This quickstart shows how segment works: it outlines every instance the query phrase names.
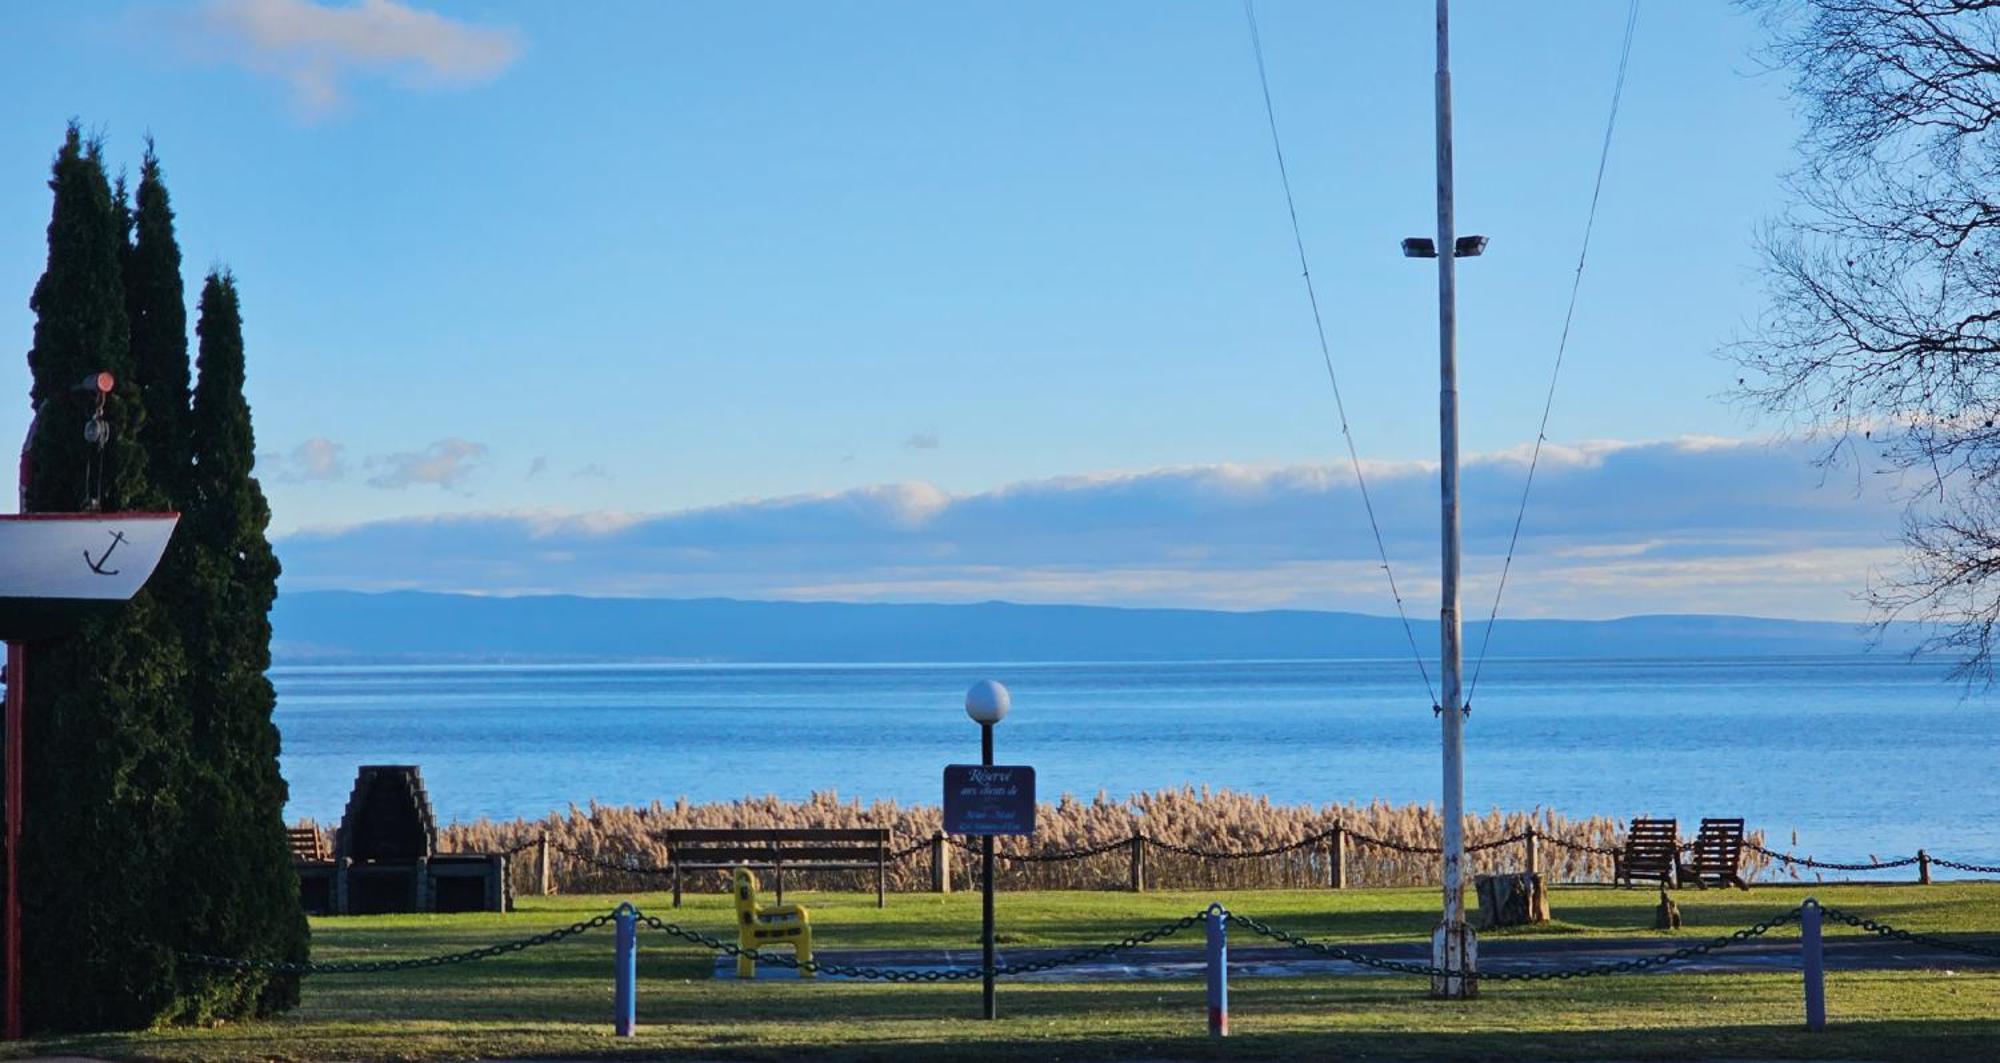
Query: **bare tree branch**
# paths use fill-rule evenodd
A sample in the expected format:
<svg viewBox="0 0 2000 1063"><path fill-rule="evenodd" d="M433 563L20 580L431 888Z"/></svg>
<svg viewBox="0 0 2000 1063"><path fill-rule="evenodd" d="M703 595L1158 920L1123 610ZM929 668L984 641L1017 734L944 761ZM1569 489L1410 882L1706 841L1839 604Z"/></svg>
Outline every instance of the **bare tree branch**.
<svg viewBox="0 0 2000 1063"><path fill-rule="evenodd" d="M1822 465L1862 458L1892 471L1920 471L1920 486L1905 490L1904 568L1872 585L1866 595L1880 622L1916 619L1938 632L1924 648L1956 655L1961 677L1992 684L2000 610L2000 548L2000 214L2000 0L1741 0L1761 13L1771 34L1770 65L1790 71L1804 123L1801 166L1789 178L1795 206L1766 230L1762 242L1769 307L1751 336L1730 348L1742 368L1738 395L1821 444Z"/></svg>

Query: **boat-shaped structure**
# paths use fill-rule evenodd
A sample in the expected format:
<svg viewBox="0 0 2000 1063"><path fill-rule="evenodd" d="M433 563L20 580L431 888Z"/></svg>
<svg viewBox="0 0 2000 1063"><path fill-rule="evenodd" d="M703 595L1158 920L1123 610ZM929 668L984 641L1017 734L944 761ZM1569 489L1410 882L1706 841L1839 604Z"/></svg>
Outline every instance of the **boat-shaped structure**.
<svg viewBox="0 0 2000 1063"><path fill-rule="evenodd" d="M111 610L132 597L146 582L161 558L180 515L167 513L44 513L0 515L0 641L28 641L65 636L90 615Z"/></svg>

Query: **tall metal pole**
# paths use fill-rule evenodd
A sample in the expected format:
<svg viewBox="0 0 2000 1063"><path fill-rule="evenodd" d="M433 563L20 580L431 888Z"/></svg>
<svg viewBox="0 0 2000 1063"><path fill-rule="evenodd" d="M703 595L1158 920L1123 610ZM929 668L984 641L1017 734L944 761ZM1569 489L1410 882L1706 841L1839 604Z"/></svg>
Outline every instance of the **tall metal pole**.
<svg viewBox="0 0 2000 1063"><path fill-rule="evenodd" d="M983 1018L990 1020L997 1018L997 1009L995 977L996 958L994 876L994 835L984 834L981 841L982 855L982 898L983 920L982 949L984 973L982 977L983 997ZM994 723L981 722L982 766L994 766Z"/></svg>
<svg viewBox="0 0 2000 1063"><path fill-rule="evenodd" d="M1458 405L1456 372L1455 247L1451 89L1449 66L1449 0L1436 0L1436 116L1437 248L1439 301L1442 596L1441 613L1442 830L1443 912L1433 942L1433 965L1450 973L1433 977L1432 996L1462 999L1476 994L1476 943L1465 919L1462 875L1464 862L1463 799L1462 633L1459 601L1460 559Z"/></svg>

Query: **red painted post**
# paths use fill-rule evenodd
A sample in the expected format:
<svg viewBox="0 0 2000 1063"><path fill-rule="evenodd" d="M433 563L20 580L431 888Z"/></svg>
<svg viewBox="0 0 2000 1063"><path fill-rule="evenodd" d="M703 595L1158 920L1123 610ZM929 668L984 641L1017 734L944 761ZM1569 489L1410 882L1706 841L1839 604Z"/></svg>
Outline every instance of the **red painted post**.
<svg viewBox="0 0 2000 1063"><path fill-rule="evenodd" d="M4 754L5 906L4 963L5 988L4 1011L4 1032L7 1040L19 1040L23 1035L21 1004L21 908L18 855L23 821L24 782L23 741L25 705L25 648L21 643L7 643Z"/></svg>

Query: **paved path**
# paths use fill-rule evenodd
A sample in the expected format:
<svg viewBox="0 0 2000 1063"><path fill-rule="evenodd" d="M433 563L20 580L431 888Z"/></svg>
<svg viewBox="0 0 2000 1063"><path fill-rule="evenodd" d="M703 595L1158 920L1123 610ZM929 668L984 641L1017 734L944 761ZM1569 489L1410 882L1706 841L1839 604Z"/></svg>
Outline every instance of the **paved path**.
<svg viewBox="0 0 2000 1063"><path fill-rule="evenodd" d="M1478 948L1483 971L1549 971L1653 956L1709 939L1689 936L1681 938L1518 938L1482 940ZM1944 951L1890 939L1831 936L1825 939L1826 966L1838 970L1906 970L1921 969L2000 970L2000 958ZM1205 962L1201 948L1140 947L1111 958L1033 974L1001 977L1009 982L1079 982L1202 977ZM1231 978L1318 975L1364 975L1384 972L1285 946L1231 944L1229 965ZM1801 970L1800 942L1794 939L1752 940L1652 971L1695 973ZM954 950L820 950L815 957L825 963L919 970L979 966L979 949ZM1429 946L1400 943L1365 943L1339 946L1369 956L1412 963L1428 963ZM1001 948L1000 964L1025 963L1065 955L1071 948ZM759 978L795 978L793 969L760 964ZM2000 935L1952 936L1988 948L2000 948ZM718 956L715 977L733 977L734 959Z"/></svg>

